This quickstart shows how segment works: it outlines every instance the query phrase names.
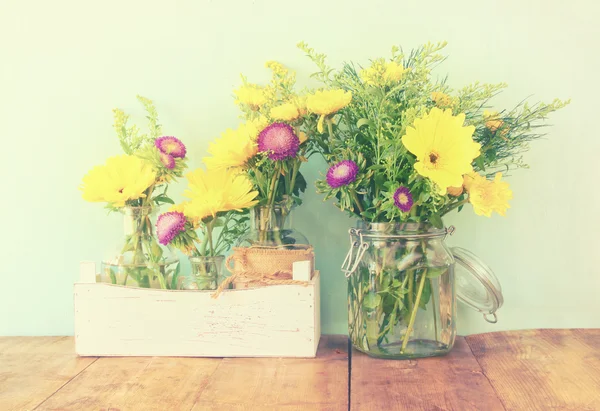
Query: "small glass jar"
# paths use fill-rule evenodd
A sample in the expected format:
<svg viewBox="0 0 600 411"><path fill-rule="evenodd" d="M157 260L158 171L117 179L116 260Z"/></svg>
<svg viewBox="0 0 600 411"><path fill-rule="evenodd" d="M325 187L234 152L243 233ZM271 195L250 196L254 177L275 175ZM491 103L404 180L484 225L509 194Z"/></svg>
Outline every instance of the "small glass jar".
<svg viewBox="0 0 600 411"><path fill-rule="evenodd" d="M300 232L293 228L292 220L293 212L293 206L286 203L279 203L272 206L258 206L251 209L251 228L245 235L241 237L237 244L238 247L261 247L277 249L308 249L310 246L308 239Z"/></svg>
<svg viewBox="0 0 600 411"><path fill-rule="evenodd" d="M224 256L202 257L190 257L189 260L191 264L191 274L188 276L180 277L180 282L179 289L188 290L216 290L223 277L223 270L225 258Z"/></svg>
<svg viewBox="0 0 600 411"><path fill-rule="evenodd" d="M155 235L155 226L153 220L158 210L150 206L143 207L124 207L119 210L123 213L124 233L109 250L102 263L102 269L100 281L115 284L135 287L169 289L175 285L173 280L179 260L170 249L159 244Z"/></svg>

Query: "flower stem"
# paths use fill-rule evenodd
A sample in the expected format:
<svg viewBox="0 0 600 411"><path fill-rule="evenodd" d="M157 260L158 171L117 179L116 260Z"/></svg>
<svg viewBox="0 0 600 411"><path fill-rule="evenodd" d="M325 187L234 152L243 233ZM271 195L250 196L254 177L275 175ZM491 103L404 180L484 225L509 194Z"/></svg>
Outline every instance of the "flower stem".
<svg viewBox="0 0 600 411"><path fill-rule="evenodd" d="M214 217L207 225L207 238L209 246L211 256L214 256L214 249L213 242L212 233L216 219Z"/></svg>
<svg viewBox="0 0 600 411"><path fill-rule="evenodd" d="M362 207L361 203L358 198L357 194L355 190L350 190L351 194L351 195L357 206L361 214L365 211L364 210Z"/></svg>
<svg viewBox="0 0 600 411"><path fill-rule="evenodd" d="M274 173L269 187L269 191L268 195L269 197L267 200L267 205L271 206L272 207L275 201L275 192L277 189L278 182L280 173L280 168L279 164L276 164L274 171Z"/></svg>
<svg viewBox="0 0 600 411"><path fill-rule="evenodd" d="M427 268L422 273L416 298L415 303L412 310L410 319L403 341L401 349L401 353L403 353L408 343L409 338L413 331L414 324L416 317L425 282L427 278Z"/></svg>
<svg viewBox="0 0 600 411"><path fill-rule="evenodd" d="M435 292L433 284L433 279L431 278L429 279L431 291L432 309L434 324L435 341L438 342L438 336L437 317L437 313L438 311L436 307L435 298Z"/></svg>
<svg viewBox="0 0 600 411"><path fill-rule="evenodd" d="M461 206L462 205L463 205L469 201L469 198L467 197L461 201L457 202L441 212L440 215L442 216L448 213L456 208Z"/></svg>

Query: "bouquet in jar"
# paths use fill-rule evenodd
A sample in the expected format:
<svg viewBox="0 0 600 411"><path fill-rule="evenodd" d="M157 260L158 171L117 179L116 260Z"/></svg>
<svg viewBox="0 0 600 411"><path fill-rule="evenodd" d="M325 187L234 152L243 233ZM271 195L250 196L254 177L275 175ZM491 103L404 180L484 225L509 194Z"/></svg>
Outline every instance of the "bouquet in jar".
<svg viewBox="0 0 600 411"><path fill-rule="evenodd" d="M490 99L506 88L505 84L474 84L455 90L444 81L433 80L431 70L446 58L439 53L446 43L428 44L407 53L394 46L390 58L379 58L364 66L346 62L338 71L325 64L325 57L301 42L299 46L318 67L315 77L323 83L323 92L351 95L351 103L324 118L324 127L318 127L309 135L330 166L325 177L317 182L318 191L335 200L337 207L359 220L360 238L355 238L345 265L348 276L349 329L350 337L357 348L375 356L414 356L437 355L450 348L454 338L453 258L444 244L443 216L455 209L460 211L469 203L476 214L489 217L494 213L505 215L513 194L502 174L525 166L520 155L528 149L528 143L542 137L542 121L551 113L565 106L569 101L554 100L550 103L529 104L524 102L511 109L493 109Z"/></svg>
<svg viewBox="0 0 600 411"><path fill-rule="evenodd" d="M114 127L124 154L108 158L105 164L94 167L83 177L83 183L80 187L84 200L92 202L102 202L110 212L118 211L124 215L124 235L103 259L101 280L113 284L166 289L171 287L179 269L178 260L169 250L159 245L155 235L152 219L161 205L174 203L167 193L169 184L181 176L186 167L186 148L180 140L172 136L163 136L156 109L152 101L142 96L137 96L138 101L142 104L146 112L148 121L148 133L144 134L136 125L128 126L129 116L119 109L114 109Z"/></svg>

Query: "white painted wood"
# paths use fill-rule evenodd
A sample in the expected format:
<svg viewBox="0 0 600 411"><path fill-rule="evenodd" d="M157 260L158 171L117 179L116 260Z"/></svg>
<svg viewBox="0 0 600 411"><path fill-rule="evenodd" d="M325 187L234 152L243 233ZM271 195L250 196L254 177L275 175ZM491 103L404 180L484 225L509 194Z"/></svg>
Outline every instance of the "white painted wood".
<svg viewBox="0 0 600 411"><path fill-rule="evenodd" d="M278 285L242 290L226 290L216 299L211 298L211 291L157 290L125 287L108 284L74 284L76 352L82 356L171 356L216 357L315 357L320 337L320 277L317 270L309 285Z"/></svg>
<svg viewBox="0 0 600 411"><path fill-rule="evenodd" d="M96 283L96 263L92 261L81 261L80 264L80 276L79 283L87 283L91 284Z"/></svg>
<svg viewBox="0 0 600 411"><path fill-rule="evenodd" d="M293 280L300 281L310 281L312 272L311 261L298 261L293 263Z"/></svg>

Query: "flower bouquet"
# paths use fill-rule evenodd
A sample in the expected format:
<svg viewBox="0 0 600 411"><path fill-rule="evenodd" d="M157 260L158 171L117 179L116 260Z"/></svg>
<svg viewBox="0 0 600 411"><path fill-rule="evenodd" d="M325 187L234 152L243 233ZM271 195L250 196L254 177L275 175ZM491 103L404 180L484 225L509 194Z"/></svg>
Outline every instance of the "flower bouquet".
<svg viewBox="0 0 600 411"><path fill-rule="evenodd" d="M306 182L300 170L301 165L316 151L315 142L308 139L306 131L323 126L325 118L349 102L349 96L344 95L341 102L329 92L295 92L295 74L280 63L269 60L266 65L272 72L270 83L264 86L251 83L242 75L242 85L235 91L236 103L241 110L244 123L234 130L228 129L217 139L209 144L208 151L210 155L204 159L208 170L231 170L247 177L257 193L257 204L251 210L251 230L239 239L232 258L234 267L228 266L234 274L228 281L237 281L236 287L257 283L259 278L262 283L279 283L290 280L292 264L296 261L314 259L312 248L304 235L292 227L291 220L292 209L302 203L301 194L306 190ZM243 277L249 279L244 284Z"/></svg>
<svg viewBox="0 0 600 411"><path fill-rule="evenodd" d="M180 278L179 289L216 290L221 279L224 260L224 255L238 238L247 232L249 218L244 213L245 209L256 204L256 194L248 177L233 170L223 169L205 171L201 168L187 174L188 188L183 194L190 200L172 207L170 211L159 216L157 223L157 233L160 244L174 246L189 257L192 269L190 276ZM201 231L201 238L196 232Z"/></svg>
<svg viewBox="0 0 600 411"><path fill-rule="evenodd" d="M167 249L160 246L155 237L152 218L158 208L165 203L174 204L167 192L169 183L181 176L186 167L186 148L180 140L171 136L161 136L161 128L155 106L151 100L138 96L139 101L147 113L149 132L143 135L137 126L127 126L129 116L119 109L114 110L114 126L121 146L125 154L109 158L105 164L95 167L84 176L81 188L85 201L106 203L106 208L111 212L118 211L124 215L124 236L117 247L103 260L101 280L115 284L166 289L174 287L179 270L178 259Z"/></svg>
<svg viewBox="0 0 600 411"><path fill-rule="evenodd" d="M454 273L456 252L449 250L443 241L447 233L442 219L447 213L470 204L477 215L505 214L513 194L502 175L524 165L521 156L530 142L541 137L540 127L548 114L569 103L561 100L531 105L525 102L510 110L490 111L490 99L505 88L505 84L474 84L455 91L444 82L432 80L431 69L445 58L439 52L446 44L427 44L406 54L399 48L393 47L391 58L374 60L366 68L347 62L339 71L326 66L325 57L301 42L299 46L320 69L314 76L325 84L324 92L348 95L352 102L332 115L325 116L309 135L330 166L325 177L317 183L318 191L336 200L336 206L359 220L357 228L351 230L351 247L343 268L348 277L349 335L355 347L373 356L399 358L441 355L451 350L455 335L455 298Z"/></svg>

